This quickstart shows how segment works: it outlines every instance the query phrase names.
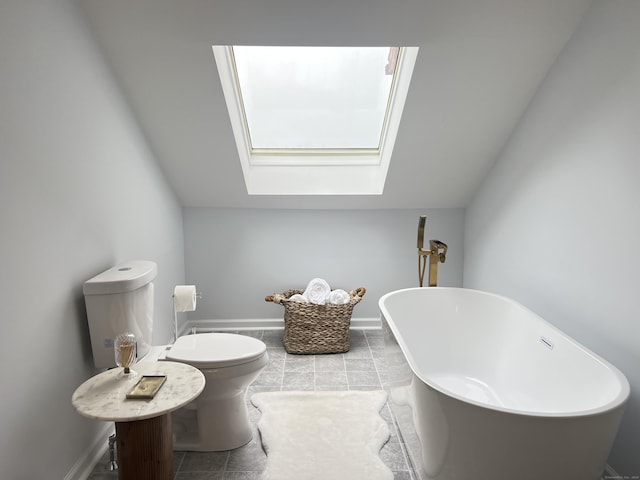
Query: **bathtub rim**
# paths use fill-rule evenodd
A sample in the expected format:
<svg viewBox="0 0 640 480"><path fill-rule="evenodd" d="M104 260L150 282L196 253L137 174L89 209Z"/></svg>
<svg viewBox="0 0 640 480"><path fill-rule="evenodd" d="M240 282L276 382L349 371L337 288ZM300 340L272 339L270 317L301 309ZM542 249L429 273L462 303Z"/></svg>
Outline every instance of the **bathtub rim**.
<svg viewBox="0 0 640 480"><path fill-rule="evenodd" d="M409 287L388 292L379 298L378 304L381 314L381 321L388 325L403 353L414 375L431 388L461 402L496 411L525 416L545 418L571 418L584 417L604 414L624 407L630 395L630 385L625 375L615 366L552 324L530 309L519 302L506 296L482 290L462 287ZM389 297L410 291L420 291L425 289L447 291L468 291L495 298L512 304L523 309L583 351L593 359L608 369L617 380L619 385L619 391L610 401L599 407L577 411L543 412L504 407L481 402L462 396L443 387L426 377L416 365L415 361L398 330L394 322L389 320L391 316L384 303Z"/></svg>

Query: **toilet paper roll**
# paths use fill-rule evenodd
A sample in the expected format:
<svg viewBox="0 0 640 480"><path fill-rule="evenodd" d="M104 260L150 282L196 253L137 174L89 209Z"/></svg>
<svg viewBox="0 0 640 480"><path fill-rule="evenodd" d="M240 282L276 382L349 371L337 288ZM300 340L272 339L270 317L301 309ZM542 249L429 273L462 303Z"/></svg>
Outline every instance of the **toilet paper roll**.
<svg viewBox="0 0 640 480"><path fill-rule="evenodd" d="M196 310L196 289L195 285L177 285L174 289L174 306L176 312L188 312Z"/></svg>

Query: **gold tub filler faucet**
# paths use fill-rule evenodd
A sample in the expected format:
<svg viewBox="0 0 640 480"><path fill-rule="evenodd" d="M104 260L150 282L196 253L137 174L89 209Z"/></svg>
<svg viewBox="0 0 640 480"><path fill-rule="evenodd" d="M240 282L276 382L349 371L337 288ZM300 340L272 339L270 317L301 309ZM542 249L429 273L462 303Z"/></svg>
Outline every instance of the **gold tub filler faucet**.
<svg viewBox="0 0 640 480"><path fill-rule="evenodd" d="M433 287L437 286L438 263L444 263L446 258L447 245L439 240L429 240L429 250L424 250L424 231L427 216L420 216L418 227L418 239L417 237L419 286L422 287L426 268L427 257L429 260L428 286Z"/></svg>

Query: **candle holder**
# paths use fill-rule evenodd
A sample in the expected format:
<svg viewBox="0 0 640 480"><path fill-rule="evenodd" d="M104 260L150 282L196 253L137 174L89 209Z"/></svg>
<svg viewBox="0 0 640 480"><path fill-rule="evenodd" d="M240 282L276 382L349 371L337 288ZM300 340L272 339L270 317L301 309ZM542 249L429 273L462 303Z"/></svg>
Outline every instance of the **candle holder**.
<svg viewBox="0 0 640 480"><path fill-rule="evenodd" d="M134 334L129 332L117 335L114 341L114 346L115 362L117 366L123 368L123 372L119 373L119 377L131 378L137 374L130 368L135 362L137 358L137 351L136 338Z"/></svg>

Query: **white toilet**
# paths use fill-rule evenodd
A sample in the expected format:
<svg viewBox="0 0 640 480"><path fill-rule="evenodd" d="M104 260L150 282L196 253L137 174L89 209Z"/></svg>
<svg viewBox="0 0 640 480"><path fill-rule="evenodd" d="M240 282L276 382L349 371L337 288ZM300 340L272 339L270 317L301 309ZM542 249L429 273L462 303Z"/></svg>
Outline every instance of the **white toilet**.
<svg viewBox="0 0 640 480"><path fill-rule="evenodd" d="M267 346L261 341L251 337L228 333L202 333L179 337L173 345L164 348L150 347L153 319L153 280L157 273L156 263L148 261L132 261L112 268L87 281L83 286L94 359L97 368L110 368L115 366L113 347L114 338L120 333L127 331L134 333L137 339L138 361L153 360L165 360L187 363L201 370L205 376L205 389L195 401L172 414L174 438L174 449L194 451L219 451L237 448L249 442L252 436L245 398L247 388L257 377L268 362ZM151 352L160 350L159 359Z"/></svg>
<svg viewBox="0 0 640 480"><path fill-rule="evenodd" d="M205 376L206 382L205 389L193 403L173 413L174 449L192 451L217 451L234 449L247 443L253 438L245 401L245 391L268 363L268 356L264 342L251 337L227 333L202 333L179 337L176 341L161 357L167 360L186 363L201 370Z"/></svg>

